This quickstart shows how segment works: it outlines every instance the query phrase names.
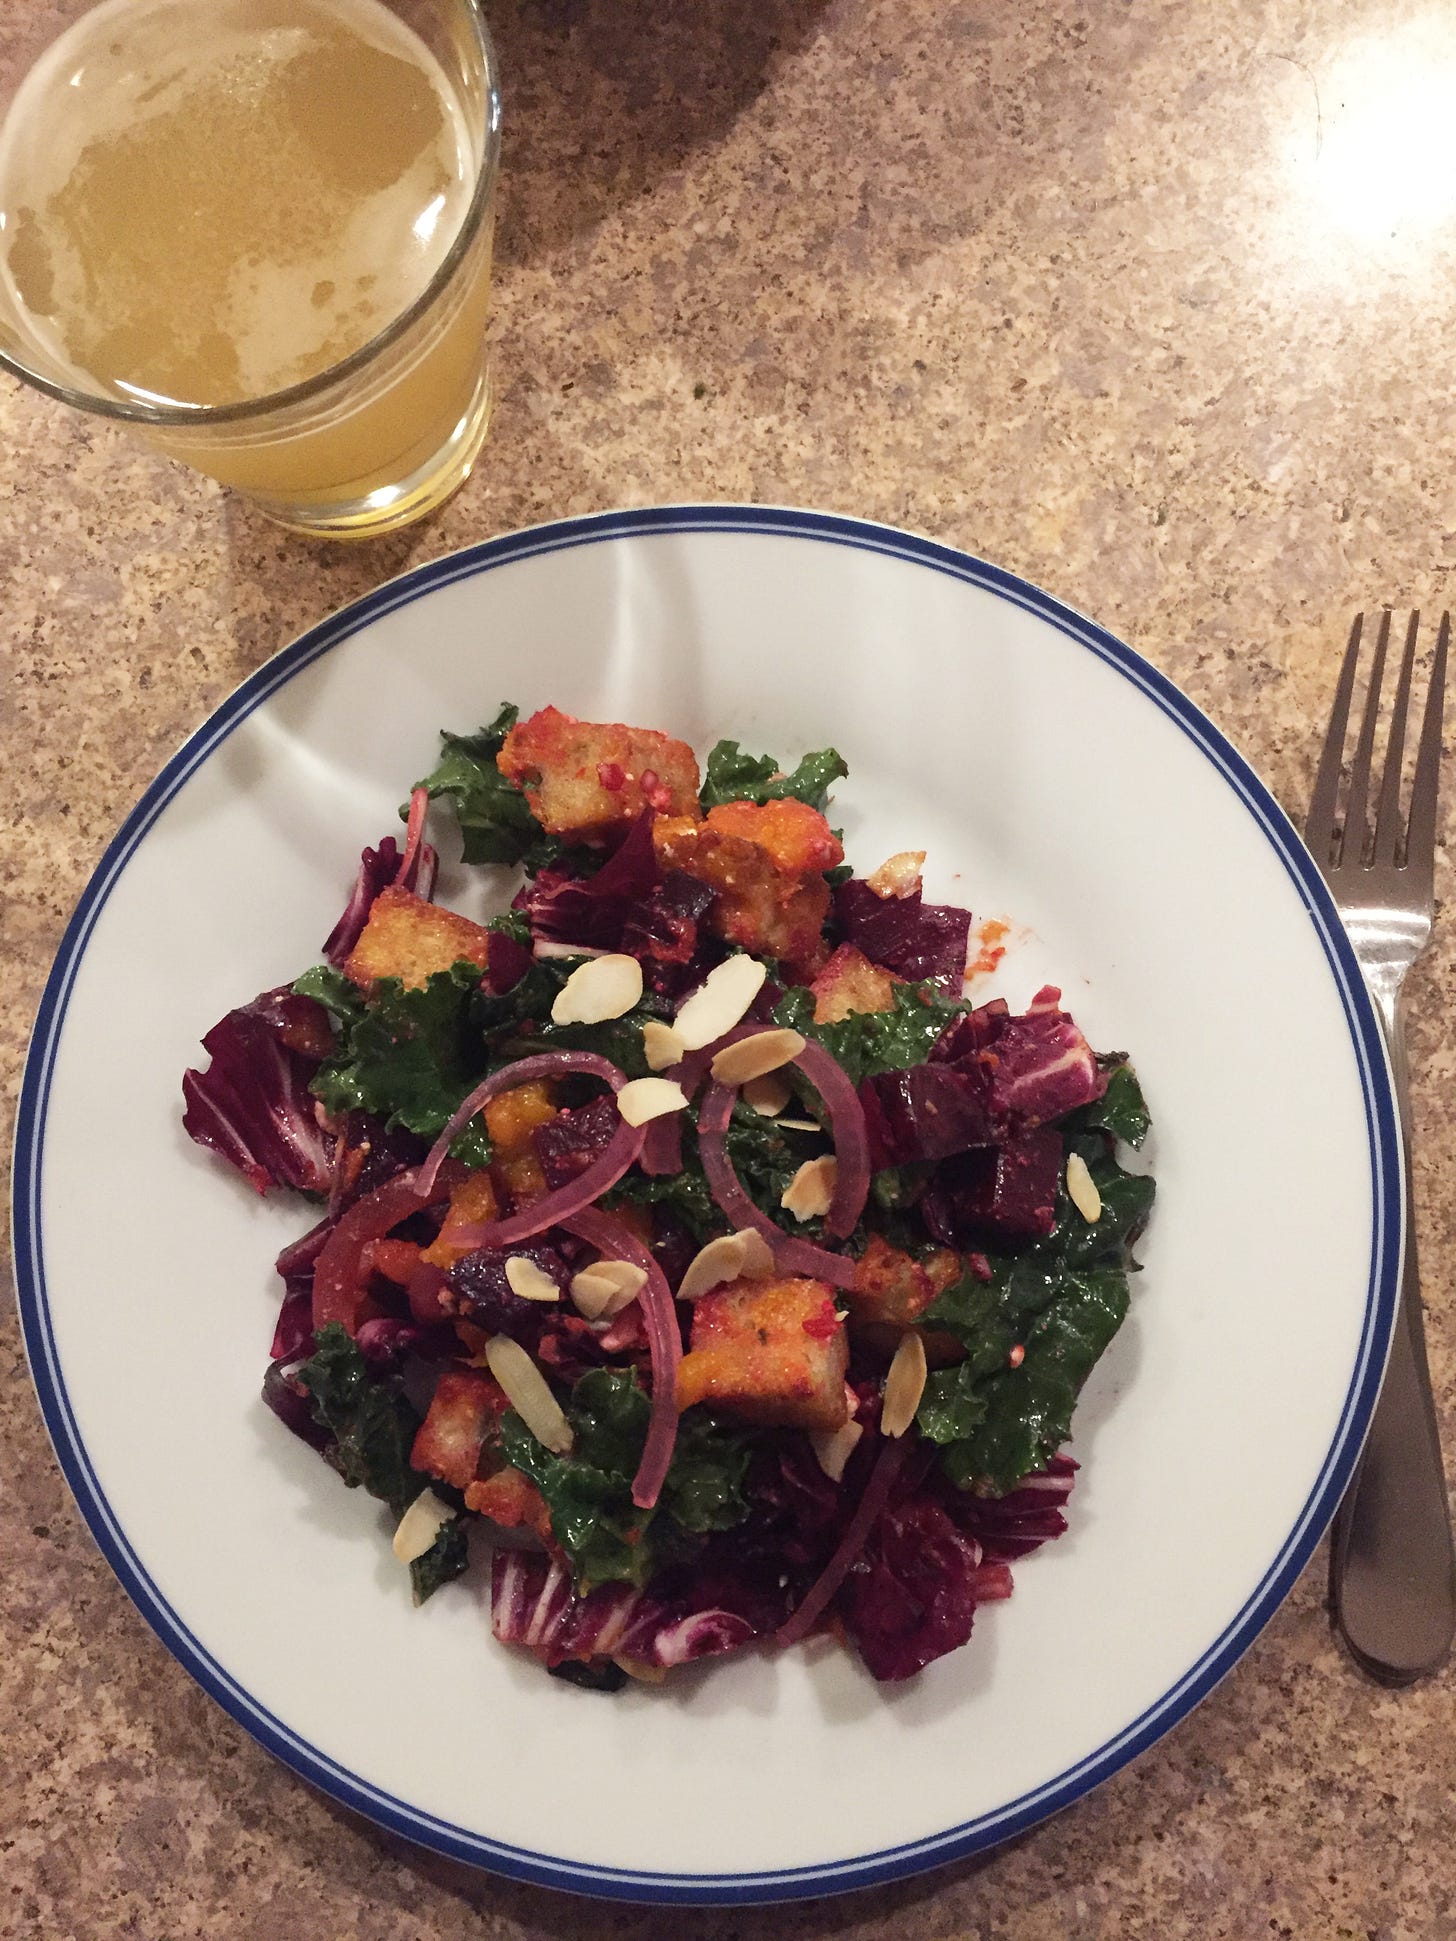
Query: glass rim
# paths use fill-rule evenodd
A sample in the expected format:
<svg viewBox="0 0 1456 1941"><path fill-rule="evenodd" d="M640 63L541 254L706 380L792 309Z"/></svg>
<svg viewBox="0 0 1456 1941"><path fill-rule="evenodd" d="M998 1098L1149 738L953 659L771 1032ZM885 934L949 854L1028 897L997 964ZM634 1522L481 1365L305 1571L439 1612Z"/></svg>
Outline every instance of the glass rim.
<svg viewBox="0 0 1456 1941"><path fill-rule="evenodd" d="M68 406L95 416L172 429L244 422L311 401L337 383L360 372L400 338L423 316L455 274L481 227L498 170L501 119L498 59L483 9L483 0L457 0L471 23L482 60L485 83L485 130L479 171L473 194L449 250L418 297L357 350L311 377L258 398L213 406L125 400L73 388L34 369L0 345L0 367L26 384Z"/></svg>

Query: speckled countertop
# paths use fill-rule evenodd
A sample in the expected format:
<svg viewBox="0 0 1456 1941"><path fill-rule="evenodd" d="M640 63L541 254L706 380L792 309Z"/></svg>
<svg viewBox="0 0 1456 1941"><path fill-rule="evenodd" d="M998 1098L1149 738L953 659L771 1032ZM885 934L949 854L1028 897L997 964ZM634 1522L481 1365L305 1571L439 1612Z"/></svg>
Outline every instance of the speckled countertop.
<svg viewBox="0 0 1456 1941"><path fill-rule="evenodd" d="M66 916L118 820L171 749L241 677L301 628L403 567L499 530L607 506L689 498L811 503L910 526L1003 562L1120 632L1205 706L1296 811L1305 798L1340 641L1357 606L1449 603L1456 560L1456 184L1447 137L1456 95L1452 12L1384 0L789 0L496 0L507 110L497 325L501 411L478 476L433 524L355 551L290 540L217 490L35 395L0 387L0 1054L10 1103L34 1006ZM81 1525L45 1441L8 1300L0 1328L0 1937L368 1938L832 1935L896 1941L1254 1941L1445 1941L1456 1932L1456 1672L1399 1696L1366 1684L1332 1641L1323 1605L1323 1552L1243 1664L1189 1721L1088 1801L985 1861L842 1901L672 1919L545 1895L432 1861L357 1824L290 1777L203 1696L138 1619ZM1445 913L1413 984L1418 1223L1447 1448L1456 1454L1456 1164L1450 1157L1456 935ZM18 23L46 12L47 0L7 0L0 63Z"/></svg>

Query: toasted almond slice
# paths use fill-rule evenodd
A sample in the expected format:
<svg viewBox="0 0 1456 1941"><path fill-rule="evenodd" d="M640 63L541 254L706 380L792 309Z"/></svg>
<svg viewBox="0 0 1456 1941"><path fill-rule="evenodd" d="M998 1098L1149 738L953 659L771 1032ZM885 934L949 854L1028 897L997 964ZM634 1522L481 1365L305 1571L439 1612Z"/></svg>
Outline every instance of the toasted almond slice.
<svg viewBox="0 0 1456 1941"><path fill-rule="evenodd" d="M743 1247L743 1260L740 1272L742 1277L752 1279L771 1279L778 1271L772 1248L766 1239L755 1229L748 1228L740 1230L737 1236Z"/></svg>
<svg viewBox="0 0 1456 1941"><path fill-rule="evenodd" d="M742 1234L734 1233L713 1239L702 1248L689 1264L677 1291L678 1300L694 1301L718 1286L735 1281L742 1277L745 1257L745 1250Z"/></svg>
<svg viewBox="0 0 1456 1941"><path fill-rule="evenodd" d="M923 1339L918 1331L912 1329L903 1334L892 1359L886 1379L881 1418L881 1430L886 1436L899 1437L910 1427L922 1398L927 1378L927 1361Z"/></svg>
<svg viewBox="0 0 1456 1941"><path fill-rule="evenodd" d="M1084 1219L1090 1224L1098 1223L1102 1209L1100 1192L1082 1156L1074 1151L1068 1157L1066 1167L1066 1184L1068 1195Z"/></svg>
<svg viewBox="0 0 1456 1941"><path fill-rule="evenodd" d="M662 1071L679 1062L686 1050L675 1028L658 1020L652 1020L643 1025L643 1038L644 1054L649 1067L654 1073Z"/></svg>
<svg viewBox="0 0 1456 1941"><path fill-rule="evenodd" d="M926 852L900 852L888 859L866 878L867 885L882 898L902 899L913 895L920 887Z"/></svg>
<svg viewBox="0 0 1456 1941"><path fill-rule="evenodd" d="M611 953L587 961L571 974L552 1006L552 1021L558 1025L599 1023L622 1016L640 1001L643 989L642 969L637 959L627 954Z"/></svg>
<svg viewBox="0 0 1456 1941"><path fill-rule="evenodd" d="M833 1199L837 1176L837 1162L831 1154L802 1163L781 1199L781 1205L800 1222L826 1215Z"/></svg>
<svg viewBox="0 0 1456 1941"><path fill-rule="evenodd" d="M789 1081L778 1072L773 1072L746 1082L742 1088L741 1098L762 1116L775 1117L784 1111L793 1095Z"/></svg>
<svg viewBox="0 0 1456 1941"><path fill-rule="evenodd" d="M631 1126L639 1127L654 1119L686 1108L688 1102L680 1084L658 1076L630 1081L616 1096L620 1116Z"/></svg>
<svg viewBox="0 0 1456 1941"><path fill-rule="evenodd" d="M456 1512L427 1487L414 1499L404 1513L395 1531L392 1545L394 1554L400 1562L408 1565L425 1555L433 1545L442 1527L454 1520Z"/></svg>
<svg viewBox="0 0 1456 1941"><path fill-rule="evenodd" d="M532 954L538 961L576 959L599 959L612 953L599 948L540 939L533 943Z"/></svg>
<svg viewBox="0 0 1456 1941"><path fill-rule="evenodd" d="M801 1034L785 1028L767 1030L737 1041L717 1054L710 1067L713 1079L728 1085L739 1085L778 1070L796 1058L805 1048L805 1040Z"/></svg>
<svg viewBox="0 0 1456 1941"><path fill-rule="evenodd" d="M518 1342L506 1335L496 1335L487 1343L485 1353L490 1370L511 1404L529 1430L543 1446L559 1456L569 1454L574 1444L573 1431L542 1373L530 1355Z"/></svg>
<svg viewBox="0 0 1456 1941"><path fill-rule="evenodd" d="M741 1022L766 979L766 967L754 958L739 953L730 957L710 971L702 986L686 1000L676 1015L675 1027L686 1050L705 1048Z"/></svg>
<svg viewBox="0 0 1456 1941"><path fill-rule="evenodd" d="M569 1283L572 1300L584 1317L594 1321L614 1318L637 1298L647 1278L644 1270L627 1261L602 1260L578 1271Z"/></svg>
<svg viewBox="0 0 1456 1941"><path fill-rule="evenodd" d="M862 1425L852 1420L833 1432L810 1432L809 1438L815 1457L824 1473L835 1482L841 1481L848 1461L863 1433Z"/></svg>
<svg viewBox="0 0 1456 1941"><path fill-rule="evenodd" d="M776 1124L783 1129L810 1132L820 1132L824 1129L817 1121L805 1118L797 1118L781 1117L777 1119Z"/></svg>
<svg viewBox="0 0 1456 1941"><path fill-rule="evenodd" d="M557 1282L537 1264L524 1256L510 1256L505 1263L505 1276L512 1291L520 1298L535 1302L559 1302L561 1295Z"/></svg>
<svg viewBox="0 0 1456 1941"><path fill-rule="evenodd" d="M628 1657L618 1657L613 1661L634 1681L651 1685L661 1685L667 1681L667 1667L649 1664L645 1661Z"/></svg>

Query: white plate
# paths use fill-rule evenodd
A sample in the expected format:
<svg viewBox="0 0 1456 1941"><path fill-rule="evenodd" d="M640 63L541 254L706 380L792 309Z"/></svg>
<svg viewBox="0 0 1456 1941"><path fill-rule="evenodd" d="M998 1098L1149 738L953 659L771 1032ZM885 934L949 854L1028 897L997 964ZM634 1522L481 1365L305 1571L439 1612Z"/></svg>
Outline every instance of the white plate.
<svg viewBox="0 0 1456 1941"><path fill-rule="evenodd" d="M989 1845L1081 1795L1182 1717L1236 1661L1309 1557L1363 1438L1389 1337L1403 1228L1396 1137L1384 1050L1348 945L1312 863L1266 790L1196 708L1127 648L1021 581L950 549L843 518L759 509L691 508L599 516L500 539L416 571L316 629L255 673L166 767L112 844L77 910L44 997L25 1080L15 1170L17 1263L27 1343L43 1408L66 1474L107 1557L162 1640L233 1715L306 1777L398 1833L525 1879L638 1900L772 1899L862 1885ZM998 985L1016 1004L1050 976L1096 1045L1133 1052L1155 1115L1159 1197L1129 1320L1088 1387L1078 1419L1071 1533L1017 1567L1014 1598L979 1613L973 1643L902 1687L878 1687L836 1648L714 1665L669 1687L603 1699L553 1681L489 1637L482 1588L453 1587L416 1612L375 1505L337 1480L263 1409L257 1395L277 1302L272 1255L309 1220L298 1204L261 1202L181 1134L179 1078L221 1012L316 961L364 844L389 829L409 784L432 764L436 728L473 729L503 698L668 728L704 749L722 734L785 757L833 741L852 766L835 805L861 867L908 846L930 850L929 889L1019 925Z"/></svg>

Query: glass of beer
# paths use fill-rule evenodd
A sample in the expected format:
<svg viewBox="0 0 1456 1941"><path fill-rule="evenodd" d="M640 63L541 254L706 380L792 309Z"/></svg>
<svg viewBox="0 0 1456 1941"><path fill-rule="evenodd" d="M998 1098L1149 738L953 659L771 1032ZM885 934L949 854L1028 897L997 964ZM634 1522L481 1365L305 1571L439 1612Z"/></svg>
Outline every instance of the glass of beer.
<svg viewBox="0 0 1456 1941"><path fill-rule="evenodd" d="M487 333L499 113L496 61L479 0L104 0L97 5L21 2L54 36L32 61L12 60L16 15L0 31L0 366L67 404L131 424L154 447L235 489L284 526L316 536L371 537L431 512L466 478L486 436L492 402Z"/></svg>

